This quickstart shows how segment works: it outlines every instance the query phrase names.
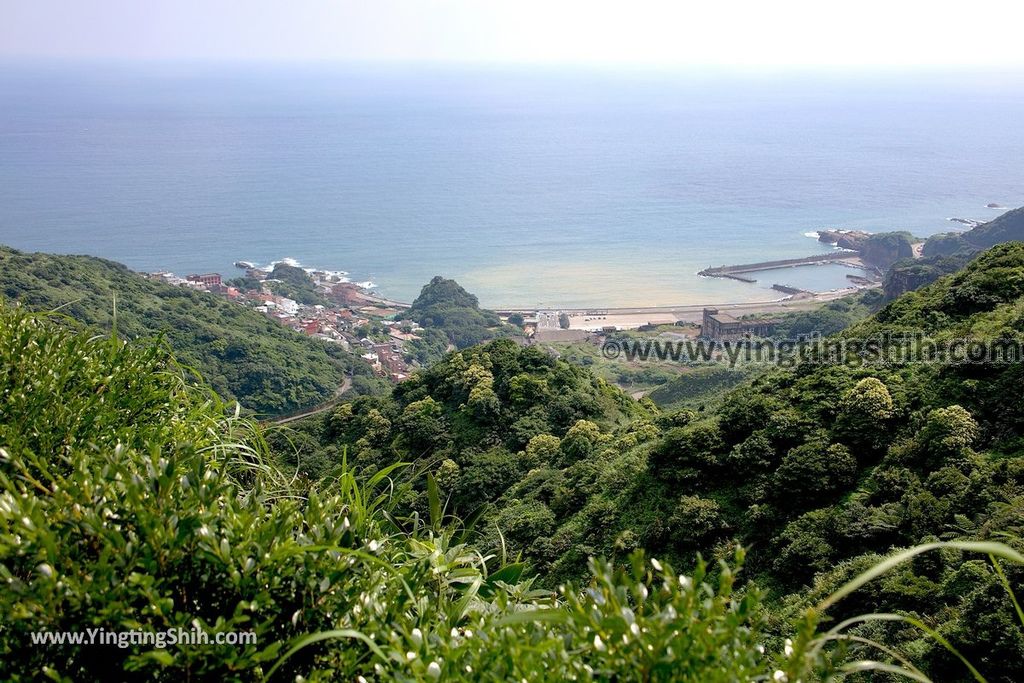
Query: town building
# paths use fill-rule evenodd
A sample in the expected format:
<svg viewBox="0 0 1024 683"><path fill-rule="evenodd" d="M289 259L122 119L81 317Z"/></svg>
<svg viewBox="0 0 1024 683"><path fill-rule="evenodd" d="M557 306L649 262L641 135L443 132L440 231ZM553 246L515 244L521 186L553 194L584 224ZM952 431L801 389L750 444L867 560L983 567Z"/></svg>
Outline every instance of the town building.
<svg viewBox="0 0 1024 683"><path fill-rule="evenodd" d="M731 339L737 339L748 335L761 337L768 336L773 332L776 321L772 319L748 320L740 320L729 314L720 312L717 308L704 308L701 329L701 336L712 340Z"/></svg>
<svg viewBox="0 0 1024 683"><path fill-rule="evenodd" d="M219 287L222 283L222 279L220 273L206 273L204 274L191 274L186 277L186 281L208 287Z"/></svg>

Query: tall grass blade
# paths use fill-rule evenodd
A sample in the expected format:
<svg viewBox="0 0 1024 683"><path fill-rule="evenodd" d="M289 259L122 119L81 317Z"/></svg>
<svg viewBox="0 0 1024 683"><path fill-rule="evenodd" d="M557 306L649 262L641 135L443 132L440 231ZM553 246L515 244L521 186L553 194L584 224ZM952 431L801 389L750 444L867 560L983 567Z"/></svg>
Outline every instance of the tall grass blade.
<svg viewBox="0 0 1024 683"><path fill-rule="evenodd" d="M923 544L897 553L857 576L819 603L817 610L823 611L866 584L897 566L923 553L938 549L949 548L992 555L1020 564L1024 564L1024 557L1010 547L1000 543L969 541L950 541Z"/></svg>
<svg viewBox="0 0 1024 683"><path fill-rule="evenodd" d="M909 671L903 668L893 665L870 660L860 660L862 661L851 662L843 665L840 670L847 674L860 673L870 671L877 671L899 675L909 679L923 683L932 683L931 679L921 673Z"/></svg>
<svg viewBox="0 0 1024 683"><path fill-rule="evenodd" d="M1004 588L1007 592L1014 606L1017 615L1023 627L1024 625L1024 612L1009 582L996 557L990 555L994 568Z"/></svg>
<svg viewBox="0 0 1024 683"><path fill-rule="evenodd" d="M295 645L279 658L266 674L265 679L270 679L274 673L283 663L297 652L310 645L324 640L346 638L359 640L365 643L376 656L386 661L386 656L373 640L360 632L348 629L323 631L307 635L298 640Z"/></svg>

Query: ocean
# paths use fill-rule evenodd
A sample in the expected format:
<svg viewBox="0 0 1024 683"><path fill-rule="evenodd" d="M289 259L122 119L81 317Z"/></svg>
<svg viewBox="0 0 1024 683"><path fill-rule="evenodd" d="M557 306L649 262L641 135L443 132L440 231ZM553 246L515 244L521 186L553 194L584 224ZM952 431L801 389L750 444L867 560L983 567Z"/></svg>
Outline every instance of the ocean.
<svg viewBox="0 0 1024 683"><path fill-rule="evenodd" d="M987 220L999 214L986 204L1024 205L1024 78L1020 73L760 74L442 67L7 64L0 67L0 242L24 250L93 254L122 262L138 270L234 274L237 259L263 264L288 257L310 267L347 271L355 281L372 280L382 294L409 301L434 274L454 277L488 306L637 306L769 300L780 296L769 288L775 282L816 290L845 287L847 268L824 266L763 273L755 285L696 276L707 266L810 255L830 248L812 239L817 229L907 230L921 236L962 228L948 217Z"/></svg>

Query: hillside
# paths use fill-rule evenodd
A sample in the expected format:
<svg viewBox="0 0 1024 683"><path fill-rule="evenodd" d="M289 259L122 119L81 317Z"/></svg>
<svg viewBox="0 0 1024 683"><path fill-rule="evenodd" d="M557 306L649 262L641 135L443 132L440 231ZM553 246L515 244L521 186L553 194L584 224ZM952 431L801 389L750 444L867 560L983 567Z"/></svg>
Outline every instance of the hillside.
<svg viewBox="0 0 1024 683"><path fill-rule="evenodd" d="M965 232L951 232L934 235L926 240L922 248L922 257L914 259L906 258L893 263L886 272L883 284L883 290L887 299L892 300L903 294L935 281L941 277L955 272L964 266L977 252L1005 242L1024 240L1024 207L1004 213L991 221L977 226Z"/></svg>
<svg viewBox="0 0 1024 683"><path fill-rule="evenodd" d="M360 361L337 347L289 330L258 313L213 295L145 279L121 264L89 256L62 256L39 253L23 253L0 245L0 297L37 311L56 310L98 331L110 332L114 325L114 299L116 294L116 324L118 336L130 339L162 335L182 363L195 368L223 398L237 399L245 408L263 414L284 413L317 404L331 397L347 372L370 372Z"/></svg>
<svg viewBox="0 0 1024 683"><path fill-rule="evenodd" d="M581 578L589 555L620 558L640 547L683 567L700 552L706 557L729 557L736 541L748 548L747 568L770 593L777 612L802 603L802 595L827 592L892 549L943 538L990 537L997 532L1024 533L1024 412L1014 399L1024 382L1021 362L978 365L885 362L866 366L858 353L831 363L808 362L764 372L703 411L658 412L651 404L634 404L614 388L594 383L585 371L502 342L459 353L397 389L392 399L359 400L340 409L309 433L336 450L347 447L356 462L378 467L399 458L431 472L456 512L467 515L483 503L494 503L488 517L510 548L521 553L546 586ZM926 563L909 566L855 605L862 610L893 608L920 616L960 649L1000 674L989 680L1021 680L1024 633L1009 603L991 604L1000 582L984 565L949 553ZM981 341L1024 340L1024 244L1010 243L981 254L962 271L898 299L835 338L853 342L915 331L946 342L967 335ZM886 637L915 653L915 663L935 672L952 664L947 650L916 634L885 630ZM407 504L418 510L426 505L422 487L406 489ZM1010 577L1018 586L1024 575L1015 570ZM883 632L865 627L865 636Z"/></svg>
<svg viewBox="0 0 1024 683"><path fill-rule="evenodd" d="M240 629L251 618L236 606L259 600L251 625L278 648L232 654L214 648L167 661L135 650L99 664L79 654L56 662L41 648L38 660L77 678L103 678L124 667L171 666L167 671L235 672L279 662L291 677L321 668L350 678L379 664L413 680L455 661L502 669L495 681L555 667L567 678L601 662L608 674L658 666L641 648L618 647L609 661L606 643L631 629L620 608L643 617L658 652L673 637L677 648L736 653L665 665L663 680L744 680L779 670L807 673L846 660L799 648L815 635L819 613L805 611L894 551L935 541L1006 540L1021 550L1024 531L1024 412L1013 399L1024 384L1024 363L865 363L862 354L765 370L713 402L671 412L632 398L586 370L505 338L453 352L383 396L357 398L287 431L267 432L228 416L161 348L78 335L7 309L4 320L0 481L4 487L0 567L21 582L3 607L20 618L0 643L8 653L29 630L66 630L84 616L63 601L97 601L83 577L103 572L112 623L134 624L142 597L160 607L146 624L187 624L197 617ZM1017 619L1005 585L1020 591L1024 570L1011 562L1001 568L957 545L900 565L830 610L833 621L869 612L896 612L930 627L995 682L1024 678L1024 622ZM984 251L961 271L901 297L831 338L854 345L919 333L938 342L964 338L1024 345L1024 244L1009 243ZM97 281L95 295L134 293L135 315L183 300L180 324L198 307L225 316L217 300L174 288L166 292L115 264L79 257L41 257L11 253L4 263L21 267L36 297L67 296L70 282ZM964 680L962 664L942 643L903 622L852 626L850 633L907 652L913 665L945 680ZM644 579L651 595L667 566L696 569L718 601L695 608L689 583L640 609L638 597L609 599ZM328 628L370 646L311 647L282 662L282 650ZM124 522L94 541L89 520L100 504ZM208 466L191 448L218 458L218 486L193 487ZM753 643L779 644L787 635L798 642L793 654L760 655ZM501 647L468 644L459 628L501 639ZM117 508L88 492L99 482L119 491ZM72 598L46 588L50 575L71 577ZM357 596L373 593L385 611L356 612ZM122 549L116 564L95 559L94 544ZM519 621L510 612L540 608L560 615ZM544 590L593 582L581 597ZM739 562L744 564L739 601L729 599ZM183 594L222 596L207 605L182 602ZM168 514L191 532L166 535ZM696 554L727 563L702 571ZM549 642L542 650L519 650L518 642ZM351 549L357 571L337 565ZM591 615L613 609L595 632ZM150 469L161 454L173 473ZM151 510L146 486L163 492ZM695 642L691 628L715 637ZM833 313L861 318L859 308ZM855 648L849 657L878 654ZM810 632L793 631L806 618ZM659 559L646 565L637 552Z"/></svg>
<svg viewBox="0 0 1024 683"><path fill-rule="evenodd" d="M923 252L924 256L946 256L966 251L970 252L982 250L1009 241L1024 241L1024 206L1007 212L988 222L961 233L945 233L931 237L926 241Z"/></svg>
<svg viewBox="0 0 1024 683"><path fill-rule="evenodd" d="M480 308L477 297L467 291L454 280L435 275L421 291L410 307L402 313L403 317L421 325L424 329L420 340L410 345L413 354L422 363L426 365L440 360L449 348L466 348L496 337L509 336L516 333L516 329L502 324L498 316L492 311Z"/></svg>
<svg viewBox="0 0 1024 683"><path fill-rule="evenodd" d="M15 683L46 677L53 680L241 681L362 680L389 681L630 680L724 683L740 680L821 680L874 669L913 671L908 661L878 662L834 645L821 617L874 583L868 573L823 598L817 608L770 616L756 588L741 585L743 551L714 567L699 562L678 573L664 561L638 553L615 565L593 558L583 582L546 592L500 549L446 512L437 488L429 476L426 515L401 510L390 479L402 472L396 464L366 478L341 464L322 486L299 489L294 473L275 465L258 424L234 415L161 347L78 333L0 303L0 563L6 589L0 592L0 678ZM1024 557L1002 544L951 543L912 549L889 561L897 568L942 553L1024 564ZM105 633L106 644L55 642L60 634ZM513 347L497 344L487 353L509 362ZM976 580L986 563L979 562L967 580ZM553 375L562 369L540 362Z"/></svg>

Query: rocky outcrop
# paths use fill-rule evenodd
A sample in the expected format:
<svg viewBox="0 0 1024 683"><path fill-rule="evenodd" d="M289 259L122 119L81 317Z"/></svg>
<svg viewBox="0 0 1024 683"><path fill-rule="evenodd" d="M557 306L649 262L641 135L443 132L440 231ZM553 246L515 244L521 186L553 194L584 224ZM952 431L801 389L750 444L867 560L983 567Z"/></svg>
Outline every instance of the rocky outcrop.
<svg viewBox="0 0 1024 683"><path fill-rule="evenodd" d="M945 275L955 272L965 265L970 259L966 254L956 256L928 257L915 260L904 260L894 263L887 272L883 282L883 291L887 300L895 299L905 293L926 285Z"/></svg>
<svg viewBox="0 0 1024 683"><path fill-rule="evenodd" d="M828 244L831 244L841 248L860 251L860 246L870 237L870 233L862 231L850 230L828 229L818 232L818 241Z"/></svg>
<svg viewBox="0 0 1024 683"><path fill-rule="evenodd" d="M870 233L854 230L835 230L830 229L819 231L819 241L857 252L867 264L883 270L898 260L913 257L912 237L909 233L901 232Z"/></svg>

